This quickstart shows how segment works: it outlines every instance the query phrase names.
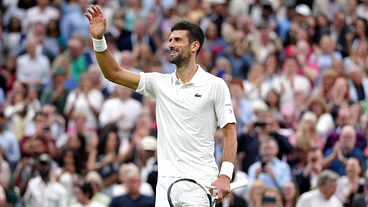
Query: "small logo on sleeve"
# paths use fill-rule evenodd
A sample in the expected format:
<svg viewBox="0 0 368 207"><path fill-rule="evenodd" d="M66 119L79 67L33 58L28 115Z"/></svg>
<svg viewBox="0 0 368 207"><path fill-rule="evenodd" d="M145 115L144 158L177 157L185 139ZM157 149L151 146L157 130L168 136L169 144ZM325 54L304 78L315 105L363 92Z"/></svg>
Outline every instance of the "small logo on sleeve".
<svg viewBox="0 0 368 207"><path fill-rule="evenodd" d="M200 93L198 93L194 95L196 96L194 97L201 97L203 96L198 94Z"/></svg>

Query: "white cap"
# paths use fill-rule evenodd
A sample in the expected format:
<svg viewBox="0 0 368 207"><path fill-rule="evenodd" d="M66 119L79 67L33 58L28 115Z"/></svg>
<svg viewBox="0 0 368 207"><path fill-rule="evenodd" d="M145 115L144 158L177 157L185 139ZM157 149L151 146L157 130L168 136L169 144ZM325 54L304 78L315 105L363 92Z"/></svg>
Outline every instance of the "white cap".
<svg viewBox="0 0 368 207"><path fill-rule="evenodd" d="M252 110L253 112L260 111L268 111L269 109L269 108L266 103L262 100L256 100L252 101Z"/></svg>
<svg viewBox="0 0 368 207"><path fill-rule="evenodd" d="M304 16L309 16L311 15L311 11L309 7L308 6L304 4L299 4L301 5L296 6L295 10L296 12L297 13Z"/></svg>

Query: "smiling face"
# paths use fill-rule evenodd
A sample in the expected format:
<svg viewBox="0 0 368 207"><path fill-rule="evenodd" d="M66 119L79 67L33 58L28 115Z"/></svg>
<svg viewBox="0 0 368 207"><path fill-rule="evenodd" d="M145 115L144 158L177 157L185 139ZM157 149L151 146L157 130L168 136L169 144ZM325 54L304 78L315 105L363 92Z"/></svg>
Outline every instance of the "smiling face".
<svg viewBox="0 0 368 207"><path fill-rule="evenodd" d="M190 62L189 61L191 56L192 55L190 50L191 46L191 45L187 36L188 31L184 30L176 30L171 33L171 35L169 39L169 47L170 55L169 59L170 63L172 63L178 66L179 65L183 65Z"/></svg>

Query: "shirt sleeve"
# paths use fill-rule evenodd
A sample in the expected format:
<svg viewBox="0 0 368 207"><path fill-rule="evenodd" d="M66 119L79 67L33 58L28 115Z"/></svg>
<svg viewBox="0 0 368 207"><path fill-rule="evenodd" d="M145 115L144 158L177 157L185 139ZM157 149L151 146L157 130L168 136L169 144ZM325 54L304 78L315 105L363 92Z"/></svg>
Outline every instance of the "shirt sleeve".
<svg viewBox="0 0 368 207"><path fill-rule="evenodd" d="M155 83L157 83L158 77L158 73L147 73L141 72L140 75L140 81L136 91L137 92L147 97L155 99L156 98Z"/></svg>
<svg viewBox="0 0 368 207"><path fill-rule="evenodd" d="M236 120L233 108L230 94L229 89L225 82L222 79L217 86L216 91L214 94L214 105L216 114L221 128L223 128L226 124L231 123L236 123Z"/></svg>

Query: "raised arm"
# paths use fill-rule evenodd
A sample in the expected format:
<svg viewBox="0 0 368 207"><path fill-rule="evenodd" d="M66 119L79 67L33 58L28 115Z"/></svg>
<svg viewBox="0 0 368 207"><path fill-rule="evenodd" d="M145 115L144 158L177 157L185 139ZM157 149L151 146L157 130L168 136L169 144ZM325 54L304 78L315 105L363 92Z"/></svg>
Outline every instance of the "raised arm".
<svg viewBox="0 0 368 207"><path fill-rule="evenodd" d="M135 90L137 89L140 79L140 75L132 72L125 69L120 68L118 64L114 58L108 50L103 50L105 51L99 52L95 51L96 57L99 65L103 73L105 78L117 84L125 86ZM106 19L103 14L99 6L92 6L86 10L92 15L85 14L89 21L90 29L91 34L94 39L94 45L96 41L100 41L105 41L103 37L104 33L106 30Z"/></svg>

